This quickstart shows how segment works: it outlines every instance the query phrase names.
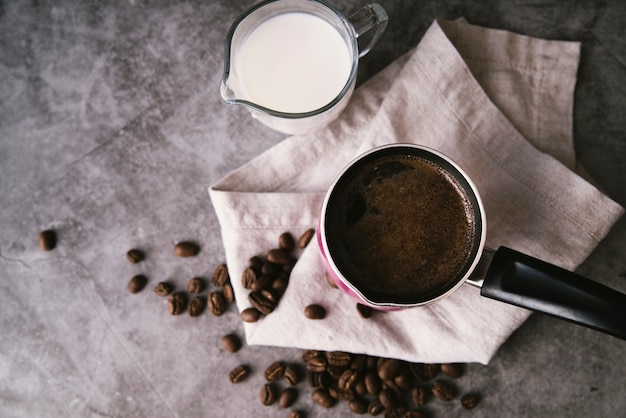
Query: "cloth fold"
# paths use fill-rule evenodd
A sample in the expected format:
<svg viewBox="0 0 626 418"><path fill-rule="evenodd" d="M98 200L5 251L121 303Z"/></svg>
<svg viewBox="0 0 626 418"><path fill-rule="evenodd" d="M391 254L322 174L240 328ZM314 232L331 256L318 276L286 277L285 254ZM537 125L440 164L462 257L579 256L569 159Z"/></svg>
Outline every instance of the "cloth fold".
<svg viewBox="0 0 626 418"><path fill-rule="evenodd" d="M622 208L577 174L572 135L573 94L581 45L574 42L548 41L459 22L435 20L417 47L359 87L339 119L325 129L305 136L290 137L212 185L208 190L221 226L226 255L239 311L250 306L240 278L249 258L276 247L279 234L288 230L296 236L317 224L323 196L339 171L361 152L378 145L397 142L411 142L435 148L455 160L475 182L487 212L487 247L505 245L573 271L590 253L624 212ZM312 242L300 255L286 291L276 310L256 323L244 323L248 344L252 344L346 351L423 362L477 362L486 364L505 340L529 316L529 311L480 297L479 290L465 285L446 299L424 307L378 314L367 320L360 317L351 298L328 285L318 247ZM303 315L304 307L312 302L325 305L329 313L323 321L311 321Z"/></svg>

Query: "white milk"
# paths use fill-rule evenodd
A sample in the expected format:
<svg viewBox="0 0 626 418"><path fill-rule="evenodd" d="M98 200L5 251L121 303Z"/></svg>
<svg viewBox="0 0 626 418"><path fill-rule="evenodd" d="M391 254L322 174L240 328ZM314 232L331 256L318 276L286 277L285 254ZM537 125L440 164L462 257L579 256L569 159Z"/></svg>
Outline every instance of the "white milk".
<svg viewBox="0 0 626 418"><path fill-rule="evenodd" d="M270 18L262 23L249 34L242 47L240 58L237 63L242 85L250 101L273 110L290 113L301 113L315 110L327 104L335 98L346 84L352 67L352 57L350 49L337 30L324 20L314 15L297 12L290 12Z"/></svg>

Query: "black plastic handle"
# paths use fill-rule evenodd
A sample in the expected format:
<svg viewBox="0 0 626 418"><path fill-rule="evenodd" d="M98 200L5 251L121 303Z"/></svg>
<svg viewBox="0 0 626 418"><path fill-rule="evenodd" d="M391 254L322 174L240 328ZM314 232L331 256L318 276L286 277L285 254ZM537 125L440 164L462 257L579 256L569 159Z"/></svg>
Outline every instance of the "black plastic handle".
<svg viewBox="0 0 626 418"><path fill-rule="evenodd" d="M500 247L495 253L485 276L481 291L481 295L546 314L588 327L626 340L626 295L582 276L506 247Z"/></svg>

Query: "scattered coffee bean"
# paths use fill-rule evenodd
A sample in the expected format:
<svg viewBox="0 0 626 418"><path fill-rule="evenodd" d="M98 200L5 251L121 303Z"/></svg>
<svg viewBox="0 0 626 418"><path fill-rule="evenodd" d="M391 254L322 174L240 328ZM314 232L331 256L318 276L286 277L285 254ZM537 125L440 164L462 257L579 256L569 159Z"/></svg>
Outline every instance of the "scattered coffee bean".
<svg viewBox="0 0 626 418"><path fill-rule="evenodd" d="M290 252L294 249L296 244L294 238L292 234L288 232L285 232L279 236L279 248L283 249L289 252Z"/></svg>
<svg viewBox="0 0 626 418"><path fill-rule="evenodd" d="M327 360L324 356L320 355L316 355L309 358L306 362L306 366L307 370L314 372L322 372L326 371L327 365Z"/></svg>
<svg viewBox="0 0 626 418"><path fill-rule="evenodd" d="M436 378L439 374L441 370L441 365L436 363L432 363L430 364L425 364L424 367L424 372L426 376L429 380Z"/></svg>
<svg viewBox="0 0 626 418"><path fill-rule="evenodd" d="M385 408L378 397L376 397L371 400L368 406L368 412L369 414L374 416L378 415L383 412Z"/></svg>
<svg viewBox="0 0 626 418"><path fill-rule="evenodd" d="M457 363L444 363L446 364L441 364L441 372L448 376L452 378L458 378L462 376L463 372L463 368L461 364Z"/></svg>
<svg viewBox="0 0 626 418"><path fill-rule="evenodd" d="M446 381L438 380L432 383L432 391L435 396L439 399L445 402L451 401L454 397L454 390Z"/></svg>
<svg viewBox="0 0 626 418"><path fill-rule="evenodd" d="M159 296L163 297L168 295L172 292L173 288L173 287L170 283L164 282L159 282L154 289L154 293L158 296Z"/></svg>
<svg viewBox="0 0 626 418"><path fill-rule="evenodd" d="M57 240L56 233L54 230L44 230L39 233L38 237L38 241L40 248L44 251L49 251L55 248Z"/></svg>
<svg viewBox="0 0 626 418"><path fill-rule="evenodd" d="M393 380L402 367L401 361L396 359L386 359L381 362L378 368L378 375L382 381L389 381Z"/></svg>
<svg viewBox="0 0 626 418"><path fill-rule="evenodd" d="M288 387L283 390L280 394L278 399L278 403L281 408L288 408L292 406L296 401L298 396L298 392L296 388L292 387Z"/></svg>
<svg viewBox="0 0 626 418"><path fill-rule="evenodd" d="M141 275L136 275L132 277L128 283L127 287L130 293L136 293L140 292L144 288L147 283L147 278L143 275L139 274Z"/></svg>
<svg viewBox="0 0 626 418"><path fill-rule="evenodd" d="M226 299L221 291L214 291L210 293L208 300L208 305L210 310L213 315L218 316L223 315L227 308Z"/></svg>
<svg viewBox="0 0 626 418"><path fill-rule="evenodd" d="M229 378L231 382L231 383L236 384L241 382L247 378L250 373L250 370L248 366L244 365L238 365L238 366L231 370L229 374Z"/></svg>
<svg viewBox="0 0 626 418"><path fill-rule="evenodd" d="M368 412L368 403L365 399L361 398L355 398L349 402L348 407L351 412L355 414L362 415Z"/></svg>
<svg viewBox="0 0 626 418"><path fill-rule="evenodd" d="M287 364L285 367L284 372L284 378L287 383L291 386L293 386L297 385L300 381L300 374L297 367L295 365L291 364Z"/></svg>
<svg viewBox="0 0 626 418"><path fill-rule="evenodd" d="M185 311L186 307L186 299L185 295L181 292L177 292L170 295L168 299L168 310L170 314L176 316L181 314Z"/></svg>
<svg viewBox="0 0 626 418"><path fill-rule="evenodd" d="M250 307L242 311L240 315L242 321L250 323L256 322L260 319L262 315L260 311L254 307Z"/></svg>
<svg viewBox="0 0 626 418"><path fill-rule="evenodd" d="M284 374L285 369L285 365L282 361L277 361L268 366L265 371L264 374L265 379L269 382L275 382L282 378Z"/></svg>
<svg viewBox="0 0 626 418"><path fill-rule="evenodd" d="M264 261L262 265L260 271L262 275L271 276L273 277L283 270L282 266L279 264L268 261Z"/></svg>
<svg viewBox="0 0 626 418"><path fill-rule="evenodd" d="M313 237L315 233L315 230L311 228L307 230L302 234L298 240L298 248L303 249L308 246L309 243Z"/></svg>
<svg viewBox="0 0 626 418"><path fill-rule="evenodd" d="M339 389L346 391L348 390L352 390L357 382L359 378L359 374L357 370L347 369L341 374L338 380L338 385Z"/></svg>
<svg viewBox="0 0 626 418"><path fill-rule="evenodd" d="M229 282L229 273L226 264L219 264L215 270L212 279L212 284L215 286L223 286Z"/></svg>
<svg viewBox="0 0 626 418"><path fill-rule="evenodd" d="M398 400L398 398L394 391L392 389L386 388L381 391L378 397L381 403L385 408L385 409L389 409L393 408Z"/></svg>
<svg viewBox="0 0 626 418"><path fill-rule="evenodd" d="M233 303L235 300L234 291L232 285L229 283L227 283L223 285L222 290L225 300L229 303Z"/></svg>
<svg viewBox="0 0 626 418"><path fill-rule="evenodd" d="M416 410L409 410L411 411L406 411L402 418L426 418L422 413Z"/></svg>
<svg viewBox="0 0 626 418"><path fill-rule="evenodd" d="M305 416L303 412L297 411L291 411L288 416L287 418L304 418Z"/></svg>
<svg viewBox="0 0 626 418"><path fill-rule="evenodd" d="M242 344L241 339L237 335L233 334L229 334L221 337L221 344L223 348L227 351L231 353L235 353L241 348Z"/></svg>
<svg viewBox="0 0 626 418"><path fill-rule="evenodd" d="M334 351L325 353L329 365L334 366L348 366L351 361L351 357L350 353L339 351Z"/></svg>
<svg viewBox="0 0 626 418"><path fill-rule="evenodd" d="M336 403L336 399L331 396L327 389L320 388L316 388L312 394L312 398L316 403L325 408L329 408L333 407Z"/></svg>
<svg viewBox="0 0 626 418"><path fill-rule="evenodd" d="M414 379L411 374L408 368L405 368L400 370L396 376L395 376L393 381L398 388L402 390L410 390L414 385Z"/></svg>
<svg viewBox="0 0 626 418"><path fill-rule="evenodd" d="M264 262L262 258L258 256L254 256L249 259L248 266L254 270L255 271L261 271L262 265L263 267Z"/></svg>
<svg viewBox="0 0 626 418"><path fill-rule="evenodd" d="M462 406L466 409L472 409L477 406L479 402L479 398L478 395L471 393L473 394L467 394L462 396L461 401Z"/></svg>
<svg viewBox="0 0 626 418"><path fill-rule="evenodd" d="M366 388L368 394L375 397L379 395L382 388L382 383L380 379L376 373L370 371L366 374L364 379Z"/></svg>
<svg viewBox="0 0 626 418"><path fill-rule="evenodd" d="M274 281L274 278L266 275L261 275L263 276L258 277L252 284L250 288L253 292L258 292L271 288L272 285Z"/></svg>
<svg viewBox="0 0 626 418"><path fill-rule="evenodd" d="M199 246L195 243L187 241L183 241L176 244L174 248L174 253L179 257L192 257L198 254L200 250Z"/></svg>
<svg viewBox="0 0 626 418"><path fill-rule="evenodd" d="M140 262L143 261L144 257L144 253L141 251L137 249L131 249L126 253L126 257L128 261L132 264L135 264Z"/></svg>
<svg viewBox="0 0 626 418"><path fill-rule="evenodd" d="M361 317L366 319L371 317L373 313L373 309L371 307L358 303L357 302L356 307L356 308L358 312Z"/></svg>
<svg viewBox="0 0 626 418"><path fill-rule="evenodd" d="M304 312L305 316L310 319L318 320L323 319L326 317L326 309L322 306L318 304L311 304L307 306L306 305Z"/></svg>
<svg viewBox="0 0 626 418"><path fill-rule="evenodd" d="M423 387L416 387L411 390L411 401L417 406L424 406L427 402L429 398L429 392Z"/></svg>
<svg viewBox="0 0 626 418"><path fill-rule="evenodd" d="M251 267L247 267L244 271L242 275L242 286L246 289L251 289L251 288L253 284L257 279L257 274L253 268Z"/></svg>
<svg viewBox="0 0 626 418"><path fill-rule="evenodd" d="M204 309L207 305L207 304L202 296L196 296L190 301L189 306L188 312L191 317L196 317L200 315L204 310Z"/></svg>
<svg viewBox="0 0 626 418"><path fill-rule="evenodd" d="M262 405L269 406L276 402L277 395L277 391L276 386L270 383L267 383L262 386L259 394Z"/></svg>
<svg viewBox="0 0 626 418"><path fill-rule="evenodd" d="M261 292L250 292L248 296L249 302L260 312L265 315L272 313L276 306L276 302L267 297L265 293Z"/></svg>
<svg viewBox="0 0 626 418"><path fill-rule="evenodd" d="M276 248L268 251L267 255L267 259L269 262L282 265L288 263L291 259L290 252L281 248Z"/></svg>
<svg viewBox="0 0 626 418"><path fill-rule="evenodd" d="M193 277L195 278L190 279L187 286L187 291L192 294L196 295L200 293L201 293L204 288L204 280L198 277Z"/></svg>

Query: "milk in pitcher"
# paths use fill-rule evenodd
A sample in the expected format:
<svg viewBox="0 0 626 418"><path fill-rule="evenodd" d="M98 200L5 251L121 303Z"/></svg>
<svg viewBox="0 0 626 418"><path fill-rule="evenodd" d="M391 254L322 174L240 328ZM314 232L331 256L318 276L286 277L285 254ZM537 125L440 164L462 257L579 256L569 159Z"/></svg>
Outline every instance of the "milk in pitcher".
<svg viewBox="0 0 626 418"><path fill-rule="evenodd" d="M244 43L237 63L239 76L250 101L275 111L289 113L302 113L316 110L328 104L338 96L349 80L353 62L351 49L338 31L329 22L311 14L299 12L289 12L269 18L263 22L250 33Z"/></svg>

